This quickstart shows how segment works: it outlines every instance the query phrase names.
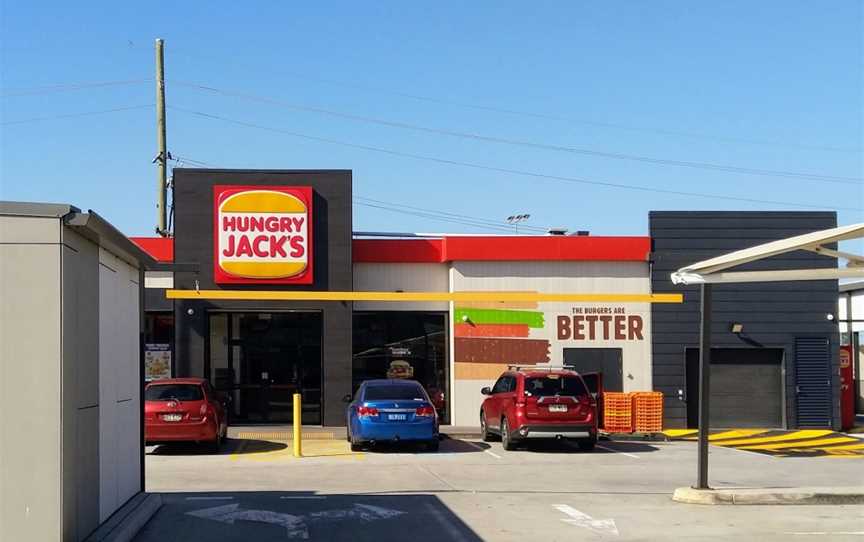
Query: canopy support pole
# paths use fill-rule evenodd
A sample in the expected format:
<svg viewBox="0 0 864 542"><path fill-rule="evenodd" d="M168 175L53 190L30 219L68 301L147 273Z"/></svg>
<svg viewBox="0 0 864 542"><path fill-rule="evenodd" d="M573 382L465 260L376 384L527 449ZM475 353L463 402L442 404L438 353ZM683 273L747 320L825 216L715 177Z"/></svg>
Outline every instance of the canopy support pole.
<svg viewBox="0 0 864 542"><path fill-rule="evenodd" d="M712 284L701 284L700 357L699 370L700 384L699 388L698 437L698 473L696 489L709 489L708 480L708 458L709 416L711 344L711 320Z"/></svg>

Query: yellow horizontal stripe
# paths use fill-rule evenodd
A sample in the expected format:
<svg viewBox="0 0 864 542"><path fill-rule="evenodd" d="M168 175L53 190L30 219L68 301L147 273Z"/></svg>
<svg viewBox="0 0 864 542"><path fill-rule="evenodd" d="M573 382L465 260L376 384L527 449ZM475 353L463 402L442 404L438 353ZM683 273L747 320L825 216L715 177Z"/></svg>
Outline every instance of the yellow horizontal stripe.
<svg viewBox="0 0 864 542"><path fill-rule="evenodd" d="M312 291L228 290L188 290L170 289L165 291L167 299L181 299L262 300L354 301L414 302L419 301L499 301L503 302L520 301L553 302L627 302L650 303L683 303L683 294L585 294L563 293L509 292L400 292Z"/></svg>
<svg viewBox="0 0 864 542"><path fill-rule="evenodd" d="M834 446L826 448L816 448L820 450L828 452L835 451L845 451L860 450L864 451L864 443L858 443L860 444L855 444L839 446Z"/></svg>
<svg viewBox="0 0 864 542"><path fill-rule="evenodd" d="M833 431L827 430L803 430L775 436L756 438L748 438L738 439L722 442L714 443L720 446L730 446L764 444L775 442L780 442L794 440L801 440L811 438L823 437L827 435L833 434Z"/></svg>
<svg viewBox="0 0 864 542"><path fill-rule="evenodd" d="M857 440L849 437L833 437L835 438L818 439L802 442L771 443L758 445L736 446L737 449L746 450L777 450L793 448L800 450L808 450L813 449L818 446L823 446L833 444L837 444L849 442L854 442Z"/></svg>
<svg viewBox="0 0 864 542"><path fill-rule="evenodd" d="M740 430L733 430L725 431L709 435L709 441L712 441L724 439L732 439L737 437L741 438L745 437L749 437L765 433L770 430L766 429L742 429Z"/></svg>

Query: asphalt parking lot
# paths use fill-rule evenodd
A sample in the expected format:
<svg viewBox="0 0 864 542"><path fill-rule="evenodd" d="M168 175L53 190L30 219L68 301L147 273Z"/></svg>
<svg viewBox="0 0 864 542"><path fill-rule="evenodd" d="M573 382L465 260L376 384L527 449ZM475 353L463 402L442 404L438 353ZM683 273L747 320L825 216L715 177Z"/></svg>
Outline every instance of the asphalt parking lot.
<svg viewBox="0 0 864 542"><path fill-rule="evenodd" d="M147 491L164 493L164 506L138 535L137 541L274 540L453 540L729 540L864 540L864 506L709 506L680 504L670 500L674 488L694 483L697 451L693 442L602 442L594 452L585 453L563 445L536 446L513 452L504 452L499 444L470 440L444 440L439 453L420 453L401 447L352 454L344 440L316 439L304 441L305 458L293 458L290 443L253 439L231 439L219 455L210 455L191 446L147 448ZM711 447L711 484L716 487L864 486L864 461L857 457L779 457L729 448Z"/></svg>

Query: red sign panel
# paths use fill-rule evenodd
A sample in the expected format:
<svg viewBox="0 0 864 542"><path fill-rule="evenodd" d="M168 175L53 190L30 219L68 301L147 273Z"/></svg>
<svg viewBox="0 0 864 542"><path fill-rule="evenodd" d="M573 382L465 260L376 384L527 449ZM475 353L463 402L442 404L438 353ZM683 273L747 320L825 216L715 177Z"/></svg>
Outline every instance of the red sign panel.
<svg viewBox="0 0 864 542"><path fill-rule="evenodd" d="M218 283L309 284L313 283L312 204L312 189L308 187L253 186L215 185L214 190L214 281Z"/></svg>

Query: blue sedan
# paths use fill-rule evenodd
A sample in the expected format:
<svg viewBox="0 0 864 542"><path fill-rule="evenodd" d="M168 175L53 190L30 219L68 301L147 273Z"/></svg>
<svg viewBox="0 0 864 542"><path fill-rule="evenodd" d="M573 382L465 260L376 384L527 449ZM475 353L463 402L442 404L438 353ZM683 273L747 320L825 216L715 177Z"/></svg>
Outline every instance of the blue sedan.
<svg viewBox="0 0 864 542"><path fill-rule="evenodd" d="M348 431L348 439L354 452L364 446L382 442L393 442L406 441L423 443L428 451L437 451L439 443L439 434L437 413L427 393L418 382L411 380L369 380L362 384L353 400L349 405L346 412Z"/></svg>

